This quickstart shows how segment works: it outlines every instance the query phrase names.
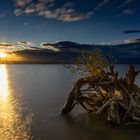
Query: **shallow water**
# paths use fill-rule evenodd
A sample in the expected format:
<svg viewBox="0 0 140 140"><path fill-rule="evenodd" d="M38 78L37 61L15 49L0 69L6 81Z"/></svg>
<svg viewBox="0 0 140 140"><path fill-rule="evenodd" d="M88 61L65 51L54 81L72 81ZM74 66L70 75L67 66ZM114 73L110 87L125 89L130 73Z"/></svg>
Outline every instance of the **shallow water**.
<svg viewBox="0 0 140 140"><path fill-rule="evenodd" d="M73 112L68 115L64 117L59 115L59 111L68 96L73 84L78 78L78 76L73 74L67 69L61 65L0 65L0 140L22 139L45 140L72 140L98 140L103 139L112 140L129 140L133 139L136 140L140 139L139 128L135 128L117 129L119 130L106 128L103 122L99 118L95 118L91 115L87 115L80 107L76 107ZM127 65L118 65L117 68L123 74L127 69ZM136 81L140 86L140 75ZM137 68L140 69L140 65L137 65Z"/></svg>

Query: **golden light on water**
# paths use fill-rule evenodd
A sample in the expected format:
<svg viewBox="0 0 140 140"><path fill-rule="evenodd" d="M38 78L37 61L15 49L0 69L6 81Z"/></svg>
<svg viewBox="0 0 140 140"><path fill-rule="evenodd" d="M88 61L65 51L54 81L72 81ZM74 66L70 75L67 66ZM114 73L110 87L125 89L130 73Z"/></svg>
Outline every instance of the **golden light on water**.
<svg viewBox="0 0 140 140"><path fill-rule="evenodd" d="M8 93L8 85L7 80L8 82L7 78L7 74L5 65L0 65L0 95L2 98L5 97L3 98L7 97Z"/></svg>
<svg viewBox="0 0 140 140"><path fill-rule="evenodd" d="M32 115L30 114L25 117L22 116L22 106L16 97L14 97L13 92L9 84L9 79L7 70L7 66L3 64L1 64L0 67L0 140L19 140L23 139L26 140L30 139L30 133L29 126L32 120Z"/></svg>

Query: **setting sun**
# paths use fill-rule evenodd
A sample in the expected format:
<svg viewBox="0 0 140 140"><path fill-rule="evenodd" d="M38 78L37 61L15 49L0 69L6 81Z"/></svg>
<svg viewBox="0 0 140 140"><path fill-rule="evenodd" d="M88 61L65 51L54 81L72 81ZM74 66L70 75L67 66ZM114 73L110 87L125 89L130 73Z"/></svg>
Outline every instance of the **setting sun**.
<svg viewBox="0 0 140 140"><path fill-rule="evenodd" d="M7 55L5 52L0 52L0 58L4 58L8 56Z"/></svg>

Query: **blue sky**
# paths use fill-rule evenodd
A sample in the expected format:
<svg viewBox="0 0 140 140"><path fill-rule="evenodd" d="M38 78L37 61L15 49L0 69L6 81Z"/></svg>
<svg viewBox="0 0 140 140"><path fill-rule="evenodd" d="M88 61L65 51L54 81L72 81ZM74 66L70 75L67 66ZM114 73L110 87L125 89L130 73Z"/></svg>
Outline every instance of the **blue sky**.
<svg viewBox="0 0 140 140"><path fill-rule="evenodd" d="M93 43L97 44L115 42L128 39L139 38L140 22L139 14L140 12L140 0L0 0L0 42L3 43L7 42L12 44L18 41L32 42L35 46L39 46L41 42L51 42L67 40L71 41L75 41L81 43ZM124 32L128 30L133 32Z"/></svg>

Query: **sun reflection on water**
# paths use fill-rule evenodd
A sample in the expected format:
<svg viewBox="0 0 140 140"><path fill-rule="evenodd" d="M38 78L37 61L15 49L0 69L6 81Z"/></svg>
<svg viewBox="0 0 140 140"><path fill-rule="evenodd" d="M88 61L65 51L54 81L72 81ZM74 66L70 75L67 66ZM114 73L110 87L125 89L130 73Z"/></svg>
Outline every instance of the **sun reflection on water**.
<svg viewBox="0 0 140 140"><path fill-rule="evenodd" d="M24 117L22 115L22 106L16 98L16 97L13 96L12 91L10 88L9 84L7 68L6 65L0 65L0 140L18 140L25 139L26 140L30 139L30 132L29 127L32 120L32 115L30 114Z"/></svg>
<svg viewBox="0 0 140 140"><path fill-rule="evenodd" d="M0 65L0 96L6 98L8 95L8 87L7 78L7 74L5 65Z"/></svg>

